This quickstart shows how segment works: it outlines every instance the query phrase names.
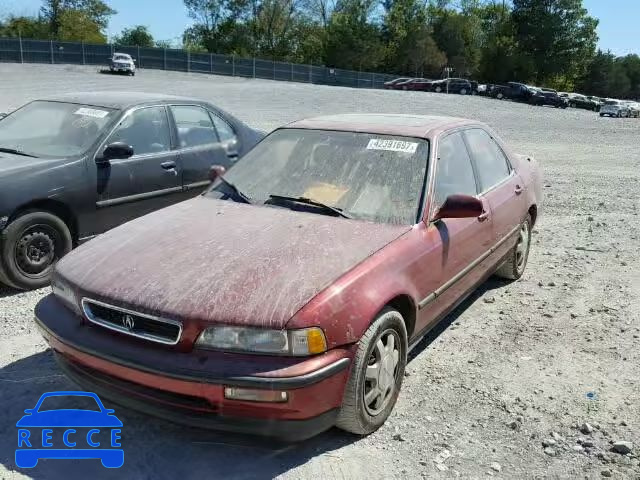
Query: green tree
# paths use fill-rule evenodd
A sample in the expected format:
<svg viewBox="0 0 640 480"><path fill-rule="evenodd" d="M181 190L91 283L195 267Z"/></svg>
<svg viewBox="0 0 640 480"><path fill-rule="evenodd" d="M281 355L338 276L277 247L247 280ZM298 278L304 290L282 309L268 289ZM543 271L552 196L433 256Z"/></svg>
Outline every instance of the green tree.
<svg viewBox="0 0 640 480"><path fill-rule="evenodd" d="M120 45L129 46L152 47L156 44L153 37L146 26L138 25L130 28L126 28L118 35L114 39L114 43Z"/></svg>
<svg viewBox="0 0 640 480"><path fill-rule="evenodd" d="M48 22L38 17L10 16L7 20L0 25L0 36L9 37L17 37L21 36L25 38L44 39L48 37L49 29Z"/></svg>
<svg viewBox="0 0 640 480"><path fill-rule="evenodd" d="M40 10L41 16L49 22L50 34L54 39L60 39L60 30L62 25L64 12L71 10L82 12L84 17L95 23L99 30L104 30L108 24L109 18L117 12L101 0L44 0L43 5Z"/></svg>
<svg viewBox="0 0 640 480"><path fill-rule="evenodd" d="M104 44L108 40L102 32L99 25L85 12L78 10L64 10L60 16L60 22L58 34L58 39L62 41L81 42Z"/></svg>
<svg viewBox="0 0 640 480"><path fill-rule="evenodd" d="M560 76L565 76L573 80L583 75L595 53L598 38L596 32L598 21L590 16L582 4L582 0L513 0L513 8L512 17L514 22L521 61L519 66L521 79L532 79L541 85Z"/></svg>

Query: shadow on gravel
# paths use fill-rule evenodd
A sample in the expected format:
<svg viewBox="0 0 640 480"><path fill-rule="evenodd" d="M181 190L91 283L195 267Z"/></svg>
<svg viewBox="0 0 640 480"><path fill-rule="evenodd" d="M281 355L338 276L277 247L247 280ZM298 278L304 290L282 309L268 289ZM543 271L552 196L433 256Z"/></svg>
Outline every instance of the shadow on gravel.
<svg viewBox="0 0 640 480"><path fill-rule="evenodd" d="M22 291L18 290L6 286L2 284L0 284L0 299L16 295Z"/></svg>
<svg viewBox="0 0 640 480"><path fill-rule="evenodd" d="M432 344L435 339L441 334L464 313L464 311L468 308L487 292L507 286L513 282L500 279L495 277L491 277L481 285L466 299L439 323L412 349L408 356L408 363L416 357Z"/></svg>
<svg viewBox="0 0 640 480"><path fill-rule="evenodd" d="M138 414L103 399L106 408L115 408L117 417L123 422L122 443L125 454L125 465L118 469L106 469L96 460L40 460L34 469L20 469L15 464L14 457L18 436L16 423L24 414L25 409L34 407L42 393L52 391L77 390L77 386L62 375L55 362L52 352L49 350L17 361L0 369L0 461L7 470L21 473L35 479L60 480L72 478L89 478L93 480L112 478L168 479L177 480L195 478L248 479L265 479L272 478L325 453L342 447L359 439L334 429L302 443L284 444L254 437L187 428Z"/></svg>

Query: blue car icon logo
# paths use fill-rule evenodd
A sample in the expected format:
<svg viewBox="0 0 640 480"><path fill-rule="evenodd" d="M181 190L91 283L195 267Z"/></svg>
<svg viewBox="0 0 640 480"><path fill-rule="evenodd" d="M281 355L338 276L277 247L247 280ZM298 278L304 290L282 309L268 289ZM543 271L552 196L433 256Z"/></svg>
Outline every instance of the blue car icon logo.
<svg viewBox="0 0 640 480"><path fill-rule="evenodd" d="M120 443L122 422L113 414L114 410L105 408L96 393L77 391L46 392L40 398L34 408L25 410L25 415L17 422L18 432L18 447L15 452L15 464L21 468L34 468L40 459L100 459L103 466L109 468L120 468L124 462L124 453ZM60 404L66 405L73 402L83 408L52 408Z"/></svg>

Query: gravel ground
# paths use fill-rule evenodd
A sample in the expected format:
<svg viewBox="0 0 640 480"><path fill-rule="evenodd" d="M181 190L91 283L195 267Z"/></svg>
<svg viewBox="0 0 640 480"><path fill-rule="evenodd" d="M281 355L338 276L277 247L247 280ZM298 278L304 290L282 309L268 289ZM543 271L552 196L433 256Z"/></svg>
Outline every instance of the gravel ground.
<svg viewBox="0 0 640 480"><path fill-rule="evenodd" d="M638 149L639 119L604 119L590 112L533 107L481 98L407 92L374 91L142 70L135 78L100 75L90 67L0 65L0 110L14 108L27 101L53 92L81 90L133 90L186 94L210 100L254 126L267 129L309 115L346 112L403 112L444 114L474 118L487 122L520 152L535 155L545 172L545 203L534 237L528 269L522 280L511 284L488 281L413 352L399 401L387 425L367 438L355 438L333 430L302 444L285 446L250 438L181 428L119 408L116 413L124 421L123 440L127 460L118 475L128 478L193 478L204 475L215 478L401 478L640 478L640 261L639 204L640 156ZM19 471L14 465L15 423L44 391L70 389L74 386L60 374L32 322L32 307L47 291L19 293L0 289L0 478L108 477L115 473L102 468L97 461L42 461L36 469ZM624 455L612 451L614 441L631 442L632 453Z"/></svg>

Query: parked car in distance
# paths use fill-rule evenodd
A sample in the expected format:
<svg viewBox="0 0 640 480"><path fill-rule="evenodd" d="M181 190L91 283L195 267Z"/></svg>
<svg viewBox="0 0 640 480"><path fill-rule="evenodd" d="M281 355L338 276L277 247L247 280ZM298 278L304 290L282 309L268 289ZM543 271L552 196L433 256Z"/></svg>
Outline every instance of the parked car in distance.
<svg viewBox="0 0 640 480"><path fill-rule="evenodd" d="M202 100L156 94L111 92L62 95L29 103L5 117L0 123L0 282L21 289L39 288L47 284L54 263L81 242L133 218L199 194L208 184L209 169L214 163L229 166L260 140L261 134L249 128L229 114Z"/></svg>
<svg viewBox="0 0 640 480"><path fill-rule="evenodd" d="M389 81L384 83L383 86L386 89L398 89L397 86L398 84L406 82L412 79L408 77L401 77Z"/></svg>
<svg viewBox="0 0 640 480"><path fill-rule="evenodd" d="M431 82L430 87L431 91L438 93L454 93L464 95L473 93L473 89L472 84L468 80L456 78L450 78Z"/></svg>
<svg viewBox="0 0 640 480"><path fill-rule="evenodd" d="M414 78L403 82L399 82L399 83L395 85L395 89L406 90L412 91L417 89L424 90L426 83L427 85L430 81L429 79L421 78Z"/></svg>
<svg viewBox="0 0 640 480"><path fill-rule="evenodd" d="M587 100L588 99L592 101L596 104L596 112L599 112L601 107L604 103L604 100L598 97L594 96L587 96Z"/></svg>
<svg viewBox="0 0 640 480"><path fill-rule="evenodd" d="M36 322L64 371L79 384L116 403L190 425L269 435L296 442L335 425L353 434L366 435L381 427L391 412L400 392L409 349L491 274L518 280L526 268L532 230L541 209L541 177L535 159L513 153L486 124L464 119L410 115L351 115L328 116L299 121L274 131L226 172L215 166L212 186L201 196L125 224L83 245L56 264L51 294L40 301L35 310Z"/></svg>
<svg viewBox="0 0 640 480"><path fill-rule="evenodd" d="M567 98L568 104L569 107L574 108L587 109L585 110L597 111L599 108L599 104L595 101L590 99L583 95L573 93L575 94L569 94Z"/></svg>
<svg viewBox="0 0 640 480"><path fill-rule="evenodd" d="M631 101L625 101L624 103L626 104L629 109L629 117L632 118L640 118L640 106L637 102Z"/></svg>
<svg viewBox="0 0 640 480"><path fill-rule="evenodd" d="M600 116L602 117L606 116L622 118L628 118L631 113L630 109L628 105L619 100L611 99L607 99L601 107L600 110Z"/></svg>
<svg viewBox="0 0 640 480"><path fill-rule="evenodd" d="M109 68L111 72L125 73L134 77L136 70L135 60L129 54L116 52L109 60Z"/></svg>
<svg viewBox="0 0 640 480"><path fill-rule="evenodd" d="M535 94L534 89L530 86L521 83L515 82L508 82L506 88L496 90L496 98L501 99L505 98L516 101L523 102L530 102L531 97Z"/></svg>
<svg viewBox="0 0 640 480"><path fill-rule="evenodd" d="M556 91L552 89L545 88L529 87L533 91L533 95L529 99L529 103L540 106L549 105L558 108L562 108L564 109L568 107L568 102L567 98L560 97Z"/></svg>

